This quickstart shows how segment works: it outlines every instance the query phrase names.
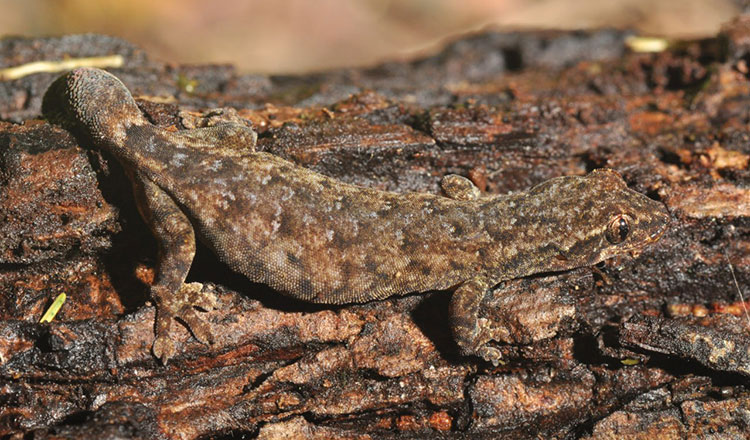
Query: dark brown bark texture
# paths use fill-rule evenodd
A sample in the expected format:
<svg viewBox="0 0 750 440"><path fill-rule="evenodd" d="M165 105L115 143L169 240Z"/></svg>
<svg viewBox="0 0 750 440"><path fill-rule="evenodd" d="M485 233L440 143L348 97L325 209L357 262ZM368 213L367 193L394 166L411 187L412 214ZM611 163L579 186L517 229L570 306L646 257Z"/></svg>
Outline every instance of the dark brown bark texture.
<svg viewBox="0 0 750 440"><path fill-rule="evenodd" d="M584 173L599 166L618 169L630 186L666 204L674 219L664 237L637 256L563 274L548 274L502 284L484 309L487 318L508 334L499 344L507 363L498 367L459 354L448 328L448 294L438 292L341 307L314 306L280 296L229 271L200 247L189 278L216 292L223 306L206 314L217 339L211 347L200 344L182 327L176 330L182 351L165 367L150 354L155 313L146 296L156 257L155 243L137 213L124 172L110 156L87 149L86 141L40 119L41 96L58 73L40 73L0 83L0 438L334 438L707 438L747 438L750 430L750 325L737 289L750 297L750 18L738 18L713 39L674 42L659 54L629 51L626 33L617 31L517 33L485 32L457 40L432 57L301 76L242 75L229 66L188 66L159 63L125 41L92 35L44 39L1 39L0 68L43 60L122 54L125 66L111 70L140 98L139 105L155 124L178 129L203 125L213 118L249 120L260 134L260 148L346 182L397 191L439 192L440 178L450 172L470 177L484 192L499 193L521 190L554 176ZM59 293L67 293L67 301L51 324L38 319Z"/></svg>

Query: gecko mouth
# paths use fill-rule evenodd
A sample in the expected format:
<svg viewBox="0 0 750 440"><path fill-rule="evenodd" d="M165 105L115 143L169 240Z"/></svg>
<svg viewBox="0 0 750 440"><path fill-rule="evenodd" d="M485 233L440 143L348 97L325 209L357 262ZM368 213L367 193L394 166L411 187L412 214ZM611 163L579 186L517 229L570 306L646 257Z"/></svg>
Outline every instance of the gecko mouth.
<svg viewBox="0 0 750 440"><path fill-rule="evenodd" d="M628 252L633 258L637 258L641 254L643 250L647 245L655 242L659 240L663 236L667 229L667 222L661 228L649 236L638 246L632 249Z"/></svg>
<svg viewBox="0 0 750 440"><path fill-rule="evenodd" d="M648 243L651 243L659 240L664 234L667 231L669 223L669 219L668 217L662 226L662 227L652 234L649 237Z"/></svg>
<svg viewBox="0 0 750 440"><path fill-rule="evenodd" d="M632 258L638 258L646 246L659 240L664 235L668 228L669 220L667 219L661 227L651 234L643 239L639 242L631 244L631 249L623 250L623 252L627 252Z"/></svg>
<svg viewBox="0 0 750 440"><path fill-rule="evenodd" d="M629 255L632 257L630 258L636 259L641 255L642 251L641 249L634 249L629 252Z"/></svg>
<svg viewBox="0 0 750 440"><path fill-rule="evenodd" d="M666 226L649 236L646 242L647 243L652 243L657 241L663 236L666 231Z"/></svg>

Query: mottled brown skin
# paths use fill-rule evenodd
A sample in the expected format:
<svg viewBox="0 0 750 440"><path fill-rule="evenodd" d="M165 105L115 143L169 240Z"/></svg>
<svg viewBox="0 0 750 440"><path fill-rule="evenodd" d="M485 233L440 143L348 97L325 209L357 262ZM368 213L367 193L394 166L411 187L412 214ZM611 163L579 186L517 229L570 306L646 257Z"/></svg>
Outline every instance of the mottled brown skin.
<svg viewBox="0 0 750 440"><path fill-rule="evenodd" d="M480 301L491 287L502 281L536 273L567 270L596 263L612 256L637 251L660 237L670 218L663 205L627 188L623 180L612 170L596 170L584 177L573 176L551 179L524 193L484 198L469 180L449 175L442 183L447 197L423 193L400 194L353 186L313 172L267 153L254 151L256 133L245 126L230 124L173 133L152 125L144 118L127 89L117 78L99 69L81 68L62 76L49 89L44 100L44 114L93 140L95 145L112 153L130 175L139 209L160 244L159 272L151 291L158 311L153 352L165 362L176 352L168 332L176 317L185 322L199 340L210 341L210 332L194 307L211 308L214 301L195 284L184 283L195 252L195 235L223 262L252 281L264 283L281 293L307 301L336 304L362 302L429 290L456 289L451 302L451 325L457 343L465 354L476 354L496 363L500 353L486 344L491 337L478 318Z"/></svg>

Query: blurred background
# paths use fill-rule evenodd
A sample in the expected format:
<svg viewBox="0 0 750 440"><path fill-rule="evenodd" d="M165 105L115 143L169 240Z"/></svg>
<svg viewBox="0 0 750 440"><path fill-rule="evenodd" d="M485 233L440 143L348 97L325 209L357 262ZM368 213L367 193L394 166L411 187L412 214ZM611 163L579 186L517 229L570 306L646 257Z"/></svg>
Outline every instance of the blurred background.
<svg viewBox="0 0 750 440"><path fill-rule="evenodd" d="M211 2L204 0L0 0L0 35L44 36L71 33L94 32L122 37L146 49L153 58L174 63L232 63L245 72L280 73L299 73L335 67L371 65L383 60L399 58L436 50L442 42L453 36L490 27L502 29L583 29L603 27L631 28L650 35L673 37L702 37L714 35L721 26L744 8L743 2L728 0L228 0Z"/></svg>

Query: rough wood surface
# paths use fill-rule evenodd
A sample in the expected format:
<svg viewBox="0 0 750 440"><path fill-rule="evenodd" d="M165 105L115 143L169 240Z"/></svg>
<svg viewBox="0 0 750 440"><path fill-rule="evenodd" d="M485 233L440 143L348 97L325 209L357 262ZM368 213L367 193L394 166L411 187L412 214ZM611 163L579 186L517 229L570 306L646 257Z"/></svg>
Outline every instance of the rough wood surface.
<svg viewBox="0 0 750 440"><path fill-rule="evenodd" d="M141 99L138 103L154 123L179 128L199 126L214 117L251 120L260 135L260 148L347 182L399 191L439 191L439 179L450 172L467 176L486 192L501 193L523 189L548 178L605 166L619 170L632 187L666 204L674 219L667 234L637 258L609 261L597 268L504 283L486 315L517 344L501 346L507 363L497 368L476 359L459 356L447 326L447 296L439 292L332 309L293 301L231 273L201 248L189 278L215 290L225 307L209 313L217 344L205 347L180 328L183 352L164 368L150 353L154 313L145 296L153 274L155 244L138 216L122 171L111 158L89 151L66 131L37 119L42 94L57 73L41 73L0 83L0 197L0 435L12 438L418 438L705 438L745 438L750 430L750 326L732 276L746 296L750 287L750 18L731 22L716 39L675 43L666 51L649 55L628 51L621 32L481 34L458 40L433 57L376 66L291 77L241 75L228 66L177 66L158 63L124 41L98 36L0 40L0 69L34 61L122 54L125 66L113 70ZM41 314L61 291L69 298L52 324L38 324Z"/></svg>

